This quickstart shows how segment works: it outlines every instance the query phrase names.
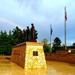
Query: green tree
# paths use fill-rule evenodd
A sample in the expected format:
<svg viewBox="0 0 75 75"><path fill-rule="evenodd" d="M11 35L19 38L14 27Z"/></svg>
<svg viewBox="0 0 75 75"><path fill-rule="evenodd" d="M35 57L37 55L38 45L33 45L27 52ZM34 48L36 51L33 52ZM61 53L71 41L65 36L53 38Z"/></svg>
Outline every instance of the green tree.
<svg viewBox="0 0 75 75"><path fill-rule="evenodd" d="M13 35L12 33L13 37L14 41L13 39L14 43L15 46L17 44L21 42L19 41L18 37L22 32L22 30L18 28L18 25L16 28L12 30Z"/></svg>
<svg viewBox="0 0 75 75"><path fill-rule="evenodd" d="M13 37L14 38L12 34L12 31L10 29L8 36L8 41L13 47L14 43L13 41L14 41Z"/></svg>
<svg viewBox="0 0 75 75"><path fill-rule="evenodd" d="M45 44L49 43L47 42L49 41L45 38L41 41Z"/></svg>
<svg viewBox="0 0 75 75"><path fill-rule="evenodd" d="M48 44L48 41L45 37L42 41L44 44L43 49L44 47L44 52L46 53L50 52L50 44Z"/></svg>
<svg viewBox="0 0 75 75"><path fill-rule="evenodd" d="M16 28L11 31L11 29L7 35L7 32L6 31L2 31L1 29L0 34L0 54L9 55L11 55L12 47L13 46L19 43L27 41L26 40L26 31L24 29L23 31L17 27ZM36 30L34 32L34 39L37 39L38 38L37 35L38 34ZM19 34L21 37L19 39ZM30 36L28 37L30 38ZM28 40L30 41L32 40Z"/></svg>
<svg viewBox="0 0 75 75"><path fill-rule="evenodd" d="M75 46L75 43L73 43L73 46Z"/></svg>
<svg viewBox="0 0 75 75"><path fill-rule="evenodd" d="M34 39L35 41L38 37L38 35L37 30L34 30Z"/></svg>
<svg viewBox="0 0 75 75"><path fill-rule="evenodd" d="M57 36L54 40L53 45L53 52L57 52L55 51L60 48L61 44L61 41Z"/></svg>
<svg viewBox="0 0 75 75"><path fill-rule="evenodd" d="M8 38L8 35L6 31L3 32L3 31L0 32L0 54L8 54L7 52L9 52L9 55L10 55L11 50L9 45L11 44L9 43L9 38ZM8 51L8 50L10 50ZM9 52L10 51L10 52Z"/></svg>
<svg viewBox="0 0 75 75"><path fill-rule="evenodd" d="M16 35L17 33L17 29L18 31L20 30L16 27L17 28L13 30L13 34L11 30L10 30L8 35L6 31L3 32L1 29L0 34L0 54L10 55L12 50L12 46L16 45L18 42L18 38L17 40L18 36Z"/></svg>

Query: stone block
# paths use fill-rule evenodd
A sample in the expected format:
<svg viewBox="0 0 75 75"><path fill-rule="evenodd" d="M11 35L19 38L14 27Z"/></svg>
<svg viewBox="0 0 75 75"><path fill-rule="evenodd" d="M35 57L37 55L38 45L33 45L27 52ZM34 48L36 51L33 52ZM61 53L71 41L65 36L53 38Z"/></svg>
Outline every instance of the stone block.
<svg viewBox="0 0 75 75"><path fill-rule="evenodd" d="M17 64L22 67L27 69L32 68L46 68L47 66L46 67L46 62L44 53L43 48L43 44L42 43L34 42L25 42L20 44L19 44L15 46L12 48L12 52L11 61Z"/></svg>

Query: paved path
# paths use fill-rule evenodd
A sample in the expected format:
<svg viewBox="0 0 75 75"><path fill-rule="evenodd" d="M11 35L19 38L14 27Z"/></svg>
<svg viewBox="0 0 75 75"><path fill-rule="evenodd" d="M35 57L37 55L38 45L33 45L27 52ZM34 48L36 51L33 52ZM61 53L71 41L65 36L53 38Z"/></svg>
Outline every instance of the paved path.
<svg viewBox="0 0 75 75"><path fill-rule="evenodd" d="M75 75L75 64L71 64L62 62L51 61L47 61L47 67L48 65L47 71L47 75Z"/></svg>
<svg viewBox="0 0 75 75"><path fill-rule="evenodd" d="M71 64L62 62L51 61L47 61L47 70L43 69L30 69L26 70L22 68L14 63L11 62L11 61L3 59L0 59L0 75L75 75L75 64Z"/></svg>

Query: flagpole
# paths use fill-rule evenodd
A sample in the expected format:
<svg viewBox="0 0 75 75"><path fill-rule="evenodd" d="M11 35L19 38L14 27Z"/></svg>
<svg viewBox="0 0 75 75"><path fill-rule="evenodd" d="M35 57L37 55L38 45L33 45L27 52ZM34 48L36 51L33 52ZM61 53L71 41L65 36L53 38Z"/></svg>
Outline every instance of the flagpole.
<svg viewBox="0 0 75 75"><path fill-rule="evenodd" d="M66 10L66 6L65 8L65 14L64 25L64 37L65 35L64 39L65 37L64 43L65 41L65 51L67 49L66 44L66 25L67 17Z"/></svg>
<svg viewBox="0 0 75 75"><path fill-rule="evenodd" d="M66 22L65 20L64 28L65 40L65 51L67 49L66 46Z"/></svg>
<svg viewBox="0 0 75 75"><path fill-rule="evenodd" d="M51 34L51 24L50 26L50 52L52 52L52 48L51 39L52 39Z"/></svg>

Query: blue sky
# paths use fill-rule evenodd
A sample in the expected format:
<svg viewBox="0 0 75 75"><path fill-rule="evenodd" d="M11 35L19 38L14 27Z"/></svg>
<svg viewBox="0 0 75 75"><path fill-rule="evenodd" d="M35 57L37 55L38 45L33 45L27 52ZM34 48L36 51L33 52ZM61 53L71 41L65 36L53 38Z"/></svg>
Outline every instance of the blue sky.
<svg viewBox="0 0 75 75"><path fill-rule="evenodd" d="M11 30L17 26L18 26L22 29L26 28L28 25L31 29L31 23L34 23L35 28L38 32L38 41L40 41L40 42L45 38L49 39L47 40L50 41L50 23L52 26L53 32L52 36L52 40L54 40L55 37L59 37L61 40L63 45L64 43L64 8L66 5L67 16L68 18L66 22L67 29L66 27L67 33L66 39L67 45L72 45L73 43L74 41L75 43L75 33L74 35L75 29L75 20L74 22L75 18L74 15L75 11L74 13L75 7L75 1L73 0L0 0L0 30L4 30L8 31Z"/></svg>

